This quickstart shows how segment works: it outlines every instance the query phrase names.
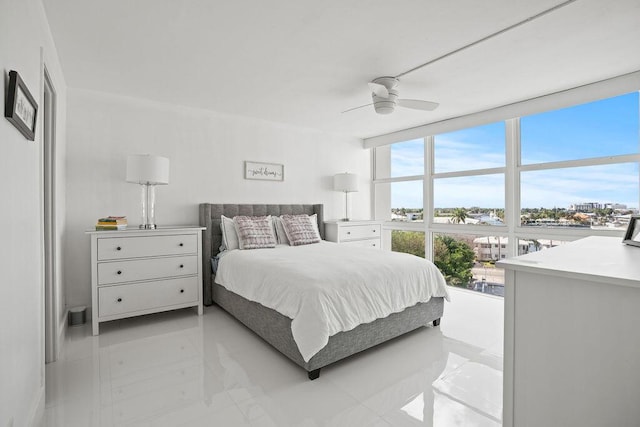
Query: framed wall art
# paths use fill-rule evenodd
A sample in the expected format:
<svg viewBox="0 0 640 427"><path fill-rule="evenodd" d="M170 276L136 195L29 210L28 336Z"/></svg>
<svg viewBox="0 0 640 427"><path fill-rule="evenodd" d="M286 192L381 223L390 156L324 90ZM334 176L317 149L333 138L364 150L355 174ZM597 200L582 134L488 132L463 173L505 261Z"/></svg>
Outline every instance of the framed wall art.
<svg viewBox="0 0 640 427"><path fill-rule="evenodd" d="M634 246L640 246L640 216L634 215L636 216L631 216L629 224L623 239L623 243Z"/></svg>
<svg viewBox="0 0 640 427"><path fill-rule="evenodd" d="M281 164L268 163L245 161L244 175L244 179L259 180L280 181L284 181L284 166Z"/></svg>
<svg viewBox="0 0 640 427"><path fill-rule="evenodd" d="M9 83L5 106L5 117L29 140L33 141L35 137L37 118L38 105L18 73L13 70L9 72Z"/></svg>

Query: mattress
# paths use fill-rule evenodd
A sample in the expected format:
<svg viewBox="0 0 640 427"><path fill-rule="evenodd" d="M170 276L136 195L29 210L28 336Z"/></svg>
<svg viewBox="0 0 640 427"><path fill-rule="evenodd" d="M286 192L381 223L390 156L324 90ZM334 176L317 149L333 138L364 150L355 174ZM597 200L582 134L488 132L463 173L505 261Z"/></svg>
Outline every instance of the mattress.
<svg viewBox="0 0 640 427"><path fill-rule="evenodd" d="M303 358L307 362L326 345L330 337L340 332L350 331L359 325L383 318L417 304L427 302L433 297L449 298L444 278L431 262L412 255L337 244L329 242L295 247L289 246L279 246L274 249L240 250L228 251L220 257L215 281L228 290L290 318L293 337Z"/></svg>

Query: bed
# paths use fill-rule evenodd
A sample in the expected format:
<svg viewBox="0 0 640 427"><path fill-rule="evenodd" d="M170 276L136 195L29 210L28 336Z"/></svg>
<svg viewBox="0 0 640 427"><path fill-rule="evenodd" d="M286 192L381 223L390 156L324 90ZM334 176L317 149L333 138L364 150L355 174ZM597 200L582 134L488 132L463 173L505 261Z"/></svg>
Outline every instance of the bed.
<svg viewBox="0 0 640 427"><path fill-rule="evenodd" d="M319 377L321 368L357 353L421 327L429 325L438 326L444 310L444 297L433 297L426 302L421 302L367 323L360 324L352 329L331 335L325 345L311 357L303 357L292 333L292 319L275 310L241 296L216 283L211 267L205 267L203 273L203 296L205 305L217 304L287 357L307 371L309 379L313 380ZM220 204L202 203L199 208L201 226L205 227L203 238L203 265L210 266L212 257L218 255L222 240L221 223L221 215L231 218L240 215L248 216L283 215L316 215L320 237L324 239L323 205L319 204L283 204L275 205L253 204Z"/></svg>

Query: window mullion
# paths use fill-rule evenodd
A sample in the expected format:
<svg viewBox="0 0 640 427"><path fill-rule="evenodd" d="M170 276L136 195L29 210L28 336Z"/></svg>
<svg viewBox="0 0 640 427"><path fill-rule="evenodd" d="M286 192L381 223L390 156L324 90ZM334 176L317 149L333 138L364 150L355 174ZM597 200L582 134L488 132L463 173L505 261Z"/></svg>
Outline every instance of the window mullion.
<svg viewBox="0 0 640 427"><path fill-rule="evenodd" d="M429 260L433 261L433 236L430 230L433 221L434 203L433 190L434 186L433 177L435 168L434 165L434 136L427 136L424 140L424 166L423 189L423 216L425 236L425 258Z"/></svg>
<svg viewBox="0 0 640 427"><path fill-rule="evenodd" d="M520 132L519 119L515 118L506 121L506 160L505 183L505 221L507 226L509 239L508 252L508 257L518 256L518 237L515 232L516 228L520 225L520 173L519 169L520 161Z"/></svg>

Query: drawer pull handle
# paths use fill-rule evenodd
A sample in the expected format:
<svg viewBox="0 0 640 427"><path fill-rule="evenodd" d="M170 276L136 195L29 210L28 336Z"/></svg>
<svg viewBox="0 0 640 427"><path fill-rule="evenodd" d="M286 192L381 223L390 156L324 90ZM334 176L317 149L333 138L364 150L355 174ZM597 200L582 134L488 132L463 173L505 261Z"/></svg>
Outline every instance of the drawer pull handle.
<svg viewBox="0 0 640 427"><path fill-rule="evenodd" d="M184 268L184 265L182 264L181 263L179 267L181 268Z"/></svg>
<svg viewBox="0 0 640 427"><path fill-rule="evenodd" d="M185 245L183 243L179 243L179 246L182 247Z"/></svg>
<svg viewBox="0 0 640 427"><path fill-rule="evenodd" d="M119 269L117 272L118 275L121 275L122 273L121 269L120 271Z"/></svg>
<svg viewBox="0 0 640 427"><path fill-rule="evenodd" d="M348 234L348 235L352 233L349 231L348 230L346 234Z"/></svg>
<svg viewBox="0 0 640 427"><path fill-rule="evenodd" d="M117 298L117 302L122 302L122 298Z"/></svg>
<svg viewBox="0 0 640 427"><path fill-rule="evenodd" d="M376 245L377 244L373 243L372 246L375 247Z"/></svg>
<svg viewBox="0 0 640 427"><path fill-rule="evenodd" d="M182 289L181 288L180 293L184 293L184 289Z"/></svg>
<svg viewBox="0 0 640 427"><path fill-rule="evenodd" d="M376 229L374 229L371 231L375 233L376 231Z"/></svg>
<svg viewBox="0 0 640 427"><path fill-rule="evenodd" d="M116 249L118 251L120 251L122 249L119 245Z"/></svg>

